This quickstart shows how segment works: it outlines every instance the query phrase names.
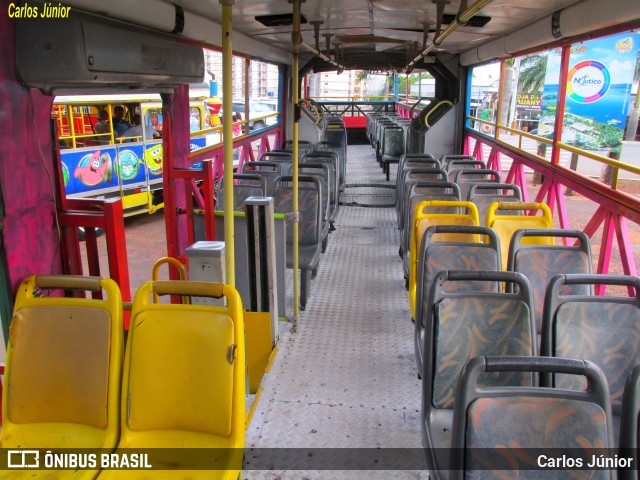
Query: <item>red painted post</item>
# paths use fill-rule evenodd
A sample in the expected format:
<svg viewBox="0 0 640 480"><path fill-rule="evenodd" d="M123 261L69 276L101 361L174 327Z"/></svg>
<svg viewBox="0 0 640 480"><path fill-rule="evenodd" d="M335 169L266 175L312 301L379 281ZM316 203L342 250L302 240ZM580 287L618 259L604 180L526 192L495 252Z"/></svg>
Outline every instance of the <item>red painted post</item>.
<svg viewBox="0 0 640 480"><path fill-rule="evenodd" d="M127 253L122 202L121 199L104 200L104 224L110 277L119 285L123 301L127 302L131 301L131 295ZM124 311L124 323L125 329L128 329L129 323L130 312Z"/></svg>
<svg viewBox="0 0 640 480"><path fill-rule="evenodd" d="M567 82L568 78L568 71L570 52L570 46L566 45L562 47L560 70L560 75L558 85L559 90L557 99L556 112L554 126L554 134L552 146L551 163L555 165L559 165L560 150L556 144L562 140L562 131L565 108Z"/></svg>
<svg viewBox="0 0 640 480"><path fill-rule="evenodd" d="M605 274L609 272L613 243L614 232L613 223L613 213L607 213L606 216L603 230L598 263L597 273ZM602 285L596 285L595 290L596 295L605 295L605 287Z"/></svg>
<svg viewBox="0 0 640 480"><path fill-rule="evenodd" d="M625 217L618 215L615 216L614 224L623 270L623 272L627 275L637 276L637 270L629 233ZM628 293L631 297L635 295L635 288L631 287L628 287Z"/></svg>

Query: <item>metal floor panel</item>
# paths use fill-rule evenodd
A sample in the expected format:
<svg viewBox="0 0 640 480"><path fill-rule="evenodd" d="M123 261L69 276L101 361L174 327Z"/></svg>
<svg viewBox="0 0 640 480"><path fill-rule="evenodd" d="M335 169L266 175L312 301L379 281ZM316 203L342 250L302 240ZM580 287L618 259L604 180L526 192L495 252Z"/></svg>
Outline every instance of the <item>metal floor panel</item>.
<svg viewBox="0 0 640 480"><path fill-rule="evenodd" d="M263 380L263 392L246 435L246 448L421 448L420 419L421 383L417 378L413 353L413 330L398 249L398 235L394 208L368 208L341 205L326 253L321 258L316 278L312 280L306 311L301 312L297 332L282 333L277 357L271 370ZM427 473L413 470L388 472L378 471L272 471L247 469L242 473L246 479L312 479L427 478ZM395 170L387 183L375 160L373 150L368 146L349 146L347 183L395 184ZM247 450L246 462L251 462L251 451ZM387 195L395 192L391 189L385 189Z"/></svg>

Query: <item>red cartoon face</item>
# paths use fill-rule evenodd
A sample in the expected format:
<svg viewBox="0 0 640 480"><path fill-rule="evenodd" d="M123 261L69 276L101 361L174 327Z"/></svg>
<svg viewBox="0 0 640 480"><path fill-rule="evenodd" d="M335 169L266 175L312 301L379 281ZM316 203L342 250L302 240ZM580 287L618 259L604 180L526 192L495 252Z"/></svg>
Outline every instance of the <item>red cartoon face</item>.
<svg viewBox="0 0 640 480"><path fill-rule="evenodd" d="M82 158L74 172L74 177L79 178L81 182L88 186L94 186L106 181L108 182L111 176L111 173L109 169L111 163L109 154L107 153L101 154L100 150L98 150L89 155Z"/></svg>

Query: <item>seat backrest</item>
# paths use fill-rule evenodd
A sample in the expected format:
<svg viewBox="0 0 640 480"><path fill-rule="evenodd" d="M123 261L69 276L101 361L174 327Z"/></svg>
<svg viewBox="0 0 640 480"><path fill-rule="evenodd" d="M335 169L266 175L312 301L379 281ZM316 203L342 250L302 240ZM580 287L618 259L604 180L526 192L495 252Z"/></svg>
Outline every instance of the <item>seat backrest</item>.
<svg viewBox="0 0 640 480"><path fill-rule="evenodd" d="M623 396L620 429L619 446L621 458L633 458L632 465L638 465L639 457L640 421L640 366L635 366L628 378L625 387ZM618 475L620 480L637 480L638 476L636 470L631 468L619 469Z"/></svg>
<svg viewBox="0 0 640 480"><path fill-rule="evenodd" d="M501 267L499 239L494 231L486 227L476 226L460 226L438 225L429 227L425 232L423 236L418 264L416 296L416 318L422 318L422 312L427 306L433 280L440 271L451 270L500 271ZM445 284L446 291L467 290L490 291L497 292L501 290L501 285L495 282L466 282L458 281ZM474 236L481 240L476 242L434 241L434 237L442 233Z"/></svg>
<svg viewBox="0 0 640 480"><path fill-rule="evenodd" d="M298 145L300 156L304 156L305 155L313 150L313 144L311 141L303 140L298 140ZM287 140L284 144L283 151L293 151L293 140Z"/></svg>
<svg viewBox="0 0 640 480"><path fill-rule="evenodd" d="M59 439L61 443L41 447L112 448L117 444L119 428L120 389L123 346L123 325L122 302L119 288L113 280L105 278L76 276L44 276L29 276L18 288L8 342L5 377L7 387L2 400L3 428L0 439L3 447L21 447L12 443L12 437L23 438L33 435L31 446L36 446L46 439ZM38 296L39 290L92 291L95 298Z"/></svg>
<svg viewBox="0 0 640 480"><path fill-rule="evenodd" d="M468 200L472 202L478 207L479 215L481 222L485 222L487 211L490 204L497 202L522 202L522 194L520 188L516 185L512 184L494 183L478 183L471 185L468 196ZM503 211L503 214L523 215L521 211Z"/></svg>
<svg viewBox="0 0 640 480"><path fill-rule="evenodd" d="M464 169L455 171L454 180L452 180L460 186L461 196L464 200L469 200L470 188L476 184L485 183L501 183L500 174L498 171L489 169Z"/></svg>
<svg viewBox="0 0 640 480"><path fill-rule="evenodd" d="M432 200L434 201L421 201L416 207L410 238L409 261L409 298L412 318L415 318L415 308L416 286L417 268L423 235L428 227L435 225L480 226L476 207L469 202ZM468 241L477 242L481 240L474 234L440 233L433 240L438 241L456 241L463 242ZM460 209L455 213L449 213L451 209ZM440 213L443 209L447 209L447 213Z"/></svg>
<svg viewBox="0 0 640 480"><path fill-rule="evenodd" d="M298 180L299 184L298 192L299 212L299 245L319 245L321 240L320 236L322 221L322 211L320 200L322 196L320 181L316 178L308 176L299 176ZM276 180L273 191L274 203L275 212L285 214L293 211L293 177L289 176L285 176ZM293 228L287 226L287 243L292 245L293 239Z"/></svg>
<svg viewBox="0 0 640 480"><path fill-rule="evenodd" d="M543 355L558 357L579 358L591 361L600 367L604 373L608 383L613 415L620 415L625 382L634 366L640 363L640 351L637 346L640 342L640 278L631 276L569 274L552 277L545 298L545 305L543 317L542 346ZM565 286L582 285L591 287L595 285L610 285L630 287L635 290L633 295L629 296L570 295L561 293ZM581 388L580 379L557 375L551 381L556 387L572 389Z"/></svg>
<svg viewBox="0 0 640 480"><path fill-rule="evenodd" d="M419 181L440 181L445 182L447 178L446 172L440 169L419 167L415 168L407 168L403 170L400 176L401 178L397 185L399 187L396 191L396 200L397 214L399 222L404 208L404 203L407 197L408 188L413 184Z"/></svg>
<svg viewBox="0 0 640 480"><path fill-rule="evenodd" d="M234 211L244 211L244 206L246 199L252 196L265 196L267 191L267 182L266 178L260 175L250 174L234 174L233 178L236 183L233 187ZM224 211L224 178L222 177L218 183L215 207L216 211Z"/></svg>
<svg viewBox="0 0 640 480"><path fill-rule="evenodd" d="M333 182L333 178L331 174L331 165L319 163L308 163L306 162L299 165L299 175L310 176L316 178L320 181L321 189L320 201L321 205L324 205L324 213L322 213L322 218L324 222L329 221L331 202L331 193L329 185Z"/></svg>
<svg viewBox="0 0 640 480"><path fill-rule="evenodd" d="M266 192L268 195L272 191L275 180L279 177L283 175L282 170L283 163L278 162L257 161L253 162L245 162L242 167L242 174L250 174L259 175L265 178L266 182Z"/></svg>
<svg viewBox="0 0 640 480"><path fill-rule="evenodd" d="M511 271L517 271L524 274L530 281L534 303L536 322L536 329L539 335L542 331L542 319L545 295L551 278L562 273L573 273L590 274L592 270L591 252L589 239L582 231L558 229L523 229L515 232L511 240L508 256L507 269ZM593 291L592 286L587 284L564 285L560 293L564 295L591 295ZM556 241L552 245L538 244L523 244L524 239L532 237L544 237L558 239L574 239L578 241L572 245L563 245L561 241Z"/></svg>
<svg viewBox="0 0 640 480"><path fill-rule="evenodd" d="M405 226L412 226L416 207L419 201L428 200L438 200L457 201L461 200L458 186L450 182L432 181L419 181L408 183L404 201L402 203L402 212L400 217L399 228L404 234Z"/></svg>
<svg viewBox="0 0 640 480"><path fill-rule="evenodd" d="M411 238L411 226L413 225L417 205L423 201L441 200L444 201L460 201L458 185L447 182L418 182L411 185L408 194L408 199L405 206L402 218L404 219L399 226L400 232L400 245L402 249L405 275L409 274L409 254ZM448 213L446 212L454 213L458 212L457 207L444 207L436 209L434 208L429 209L433 212Z"/></svg>
<svg viewBox="0 0 640 480"><path fill-rule="evenodd" d="M486 169L486 166L484 162L479 160L469 160L455 159L449 161L446 165L449 181L455 181L455 175L459 170Z"/></svg>
<svg viewBox="0 0 640 480"><path fill-rule="evenodd" d="M396 179L396 188L397 190L404 178L403 175L404 170L410 168L440 168L439 160L433 159L431 155L420 157L416 157L415 154L408 154L412 156L405 154L401 156L398 166L398 169Z"/></svg>
<svg viewBox="0 0 640 480"><path fill-rule="evenodd" d="M261 162L266 162L275 163L280 166L280 175L288 175L289 170L292 163L292 153L283 151L272 151L262 153L258 161Z"/></svg>
<svg viewBox="0 0 640 480"><path fill-rule="evenodd" d="M535 336L532 301L526 277L518 273L497 271L447 271L438 272L433 281L427 309L423 310L423 321L425 328L423 383L426 396L435 409L452 409L458 380L467 362L476 356L493 355L531 356L536 354ZM506 375L495 374L483 378L483 385L532 385L534 380L528 375ZM477 290L478 282L488 282L493 286L497 282L517 282L519 289L518 294ZM465 282L464 288L448 287L445 282Z"/></svg>
<svg viewBox="0 0 640 480"><path fill-rule="evenodd" d="M487 212L486 222L486 226L493 228L497 233L500 238L501 246L501 255L503 263L503 269L507 270L508 252L509 246L514 232L521 229L533 229L540 228L549 229L553 228L553 222L551 212L548 206L544 203L524 202L497 202L490 205ZM553 238L543 237L533 237L526 239L526 243L535 244L542 244L553 245L554 241ZM540 213L543 215L506 215L501 212L506 210L509 211L519 210L523 212L533 212Z"/></svg>
<svg viewBox="0 0 640 480"><path fill-rule="evenodd" d="M177 281L157 281L144 283L137 292L133 302L132 317L125 361L123 394L127 407L122 413L123 443L133 447L144 432L159 431L159 437L171 436L171 432L176 432L176 437L184 439L188 433L200 434L200 443L203 435L222 439L221 447L243 448L244 442L245 386L244 326L241 300L236 290L229 285L201 282ZM151 296L154 292L159 295L185 295L203 297L225 297L227 306L196 305L153 303Z"/></svg>
<svg viewBox="0 0 640 480"><path fill-rule="evenodd" d="M540 469L540 456L525 450L519 455L515 449L505 456L505 447L543 449L547 452L560 451L584 451L584 465L591 461L590 445L604 449L614 447L606 382L597 366L588 361L541 358L485 357L479 356L467 365L460 380L455 405L450 463L452 480L461 480L481 473L492 478L509 473ZM575 376L583 376L588 379L589 389L577 391L521 386L503 386L484 388L478 384L487 374L500 375L522 374L524 372L561 372ZM613 478L610 470L589 470L590 478L609 479ZM565 470L555 470L559 478L571 477L574 472L569 464Z"/></svg>
<svg viewBox="0 0 640 480"><path fill-rule="evenodd" d="M454 160L473 161L477 160L476 158L470 155L462 155L452 154L450 155L445 155L441 157L440 161L442 168L448 171L448 164Z"/></svg>
<svg viewBox="0 0 640 480"><path fill-rule="evenodd" d="M340 145L341 147L346 145L346 130L343 123L338 124L336 123L334 124L328 124L325 129L323 135L323 141Z"/></svg>
<svg viewBox="0 0 640 480"><path fill-rule="evenodd" d="M399 127L386 127L383 139L382 154L384 156L400 157L404 152L404 130Z"/></svg>
<svg viewBox="0 0 640 480"><path fill-rule="evenodd" d="M330 166L330 174L332 179L330 187L330 195L331 201L337 210L339 203L339 180L338 173L339 163L337 153L326 151L315 151L310 153L305 156L304 163L325 164Z"/></svg>

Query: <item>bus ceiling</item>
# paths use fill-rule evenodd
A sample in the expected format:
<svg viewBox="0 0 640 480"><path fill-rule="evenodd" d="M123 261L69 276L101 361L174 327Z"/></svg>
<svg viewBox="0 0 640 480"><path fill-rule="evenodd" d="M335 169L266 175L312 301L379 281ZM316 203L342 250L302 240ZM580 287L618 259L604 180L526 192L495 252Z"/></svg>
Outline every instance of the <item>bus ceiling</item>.
<svg viewBox="0 0 640 480"><path fill-rule="evenodd" d="M400 0L352 0L346 13L343 0L301 1L302 41L301 58L302 65L312 56L323 56L347 69L411 71L419 66L426 55L447 53L459 55L462 65L472 65L571 40L587 34L628 26L637 28L640 17L640 2L625 0L537 0L511 0L507 2L487 0L438 0L419 2L408 2ZM203 45L221 46L221 0L181 0L177 6L170 0L139 0L135 2L92 0L66 0L72 9L85 10L191 40ZM282 0L264 0L259 2L235 2L233 9L234 51L278 63L291 64L291 41L292 5Z"/></svg>
<svg viewBox="0 0 640 480"><path fill-rule="evenodd" d="M357 0L350 9L349 17L332 14L341 2L323 1L311 8L309 3L302 3L302 13L306 22L302 28L301 72L349 69L404 72L419 68L447 81L451 69L456 77L456 65L473 65L511 56L519 52L608 28L620 28L634 22L637 28L640 15L640 3L626 0L540 0L534 8L529 0L511 0L507 10L520 12L518 23L501 11L506 9L488 0L477 0L468 7L483 3L466 25L456 24L461 2L424 2L416 12L414 2ZM203 82L205 66L201 46L219 44L221 36L219 23L221 8L217 0L185 0L178 6L159 0L153 0L154 9L144 10L150 0L126 3L132 8L123 8L122 2L105 2L93 0L72 0L65 3L72 5L68 21L60 22L55 19L32 18L16 20L16 63L18 73L23 84L56 94L140 91L167 91L179 84ZM291 6L279 0L267 0L264 8L234 8L234 50L250 55L289 64L292 55L282 48L291 48L291 30L286 12ZM284 13L276 26L268 22L259 14L263 11ZM369 28L354 28L353 22L360 19ZM579 12L586 6L592 14L586 17ZM425 21L425 18L439 18L441 24ZM446 38L439 44L438 37L449 31ZM121 21L131 22L140 26L136 29ZM444 5L438 12L435 4Z"/></svg>

